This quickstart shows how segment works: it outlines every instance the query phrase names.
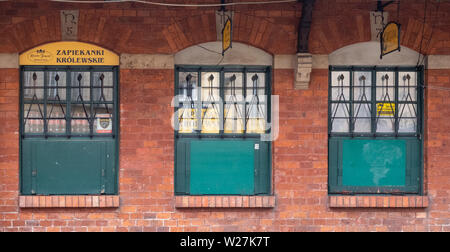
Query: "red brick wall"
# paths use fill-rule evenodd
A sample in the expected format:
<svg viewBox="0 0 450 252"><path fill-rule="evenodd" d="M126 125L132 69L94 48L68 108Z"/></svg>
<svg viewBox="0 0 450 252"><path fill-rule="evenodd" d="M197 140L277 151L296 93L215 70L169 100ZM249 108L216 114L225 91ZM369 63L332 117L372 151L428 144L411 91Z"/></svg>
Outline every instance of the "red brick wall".
<svg viewBox="0 0 450 252"><path fill-rule="evenodd" d="M170 119L173 109L170 104L174 91L174 70L120 70L120 101L121 117L119 189L120 193L120 207L107 209L27 209L18 207L19 183L19 117L19 80L18 69L0 69L0 231L450 231L449 199L450 195L450 141L449 102L446 98L450 88L450 70L427 70L426 108L425 187L430 203L427 209L329 208L327 193L327 128L328 70L313 70L310 88L306 90L293 90L294 70L273 70L273 93L280 96L280 138L273 144L273 183L277 207L266 209L176 209L173 190L174 160L174 142ZM150 8L135 4L89 5L65 5L40 1L0 3L0 53L18 53L42 43L60 40L59 9L80 8L79 40L101 45L120 53L173 53L194 44L215 40L214 11L195 8L188 11L166 8ZM263 49L273 54L294 54L296 50L296 33L301 7L296 4L254 8L244 7L235 8L241 12L235 16L234 39ZM338 0L332 1L318 0L313 19L310 43L310 52L327 54L345 45L369 40L368 21L368 10L372 10L373 1L346 1L351 5L344 8ZM442 14L450 8L450 3L442 3L441 15L435 15L436 4L429 4L430 24L439 16L439 22L425 27L425 34L433 34L432 39L424 40L423 45L431 54L450 54L450 18ZM417 35L422 33L420 22L423 14L422 1L413 0L410 5L404 4L400 17L403 27L402 44L418 51ZM396 17L396 7L388 7L392 17ZM191 36L198 33L205 36Z"/></svg>

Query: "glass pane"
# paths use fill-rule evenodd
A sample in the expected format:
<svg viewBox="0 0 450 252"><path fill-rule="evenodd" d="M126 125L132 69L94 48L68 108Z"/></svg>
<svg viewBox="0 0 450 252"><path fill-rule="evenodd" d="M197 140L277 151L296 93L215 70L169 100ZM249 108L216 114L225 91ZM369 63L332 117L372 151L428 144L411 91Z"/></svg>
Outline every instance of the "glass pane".
<svg viewBox="0 0 450 252"><path fill-rule="evenodd" d="M94 87L92 92L93 96L93 100L97 102L104 102L108 101L109 102L113 101L113 76L111 72L94 72L93 75L93 87Z"/></svg>
<svg viewBox="0 0 450 252"><path fill-rule="evenodd" d="M197 101L198 95L198 77L196 72L181 72L179 73L178 94L179 98L179 102L188 102Z"/></svg>
<svg viewBox="0 0 450 252"><path fill-rule="evenodd" d="M399 114L398 112L399 120L399 132L410 132L408 133L416 132L417 128L417 105L415 104L399 104Z"/></svg>
<svg viewBox="0 0 450 252"><path fill-rule="evenodd" d="M71 86L74 87L80 87L78 86L85 87L90 87L90 72L72 72L71 75Z"/></svg>
<svg viewBox="0 0 450 252"><path fill-rule="evenodd" d="M71 91L71 98L72 102L90 102L90 93L91 89L89 88L72 88Z"/></svg>
<svg viewBox="0 0 450 252"><path fill-rule="evenodd" d="M331 112L331 116L332 118L337 117L349 117L349 104L345 103L333 103L331 106L332 111Z"/></svg>
<svg viewBox="0 0 450 252"><path fill-rule="evenodd" d="M371 101L371 96L372 76L371 72L354 72L354 89L353 87L354 93L354 98L353 96L354 101L362 101L360 102L367 101Z"/></svg>
<svg viewBox="0 0 450 252"><path fill-rule="evenodd" d="M395 100L395 77L394 72L377 72L377 82L376 97L377 101L390 102L394 102Z"/></svg>
<svg viewBox="0 0 450 252"><path fill-rule="evenodd" d="M202 110L202 133L219 133L220 129L220 107L218 103L214 103L216 104L204 104Z"/></svg>
<svg viewBox="0 0 450 252"><path fill-rule="evenodd" d="M202 73L202 86L201 88L202 92L201 96L202 98L202 102L219 102L220 100L220 77L219 73L215 72L204 72L206 73Z"/></svg>
<svg viewBox="0 0 450 252"><path fill-rule="evenodd" d="M47 104L47 118L65 118L66 106L66 104Z"/></svg>
<svg viewBox="0 0 450 252"><path fill-rule="evenodd" d="M417 74L414 72L400 72L399 75L399 101L403 101L414 102L417 100Z"/></svg>
<svg viewBox="0 0 450 252"><path fill-rule="evenodd" d="M243 101L243 84L242 73L225 73L224 87L225 101L228 102L232 103L234 102Z"/></svg>
<svg viewBox="0 0 450 252"><path fill-rule="evenodd" d="M201 133L219 133L220 129L220 100L220 77L219 73L215 72L206 72L202 74L202 85L201 89L202 93L201 95L202 99L202 128Z"/></svg>
<svg viewBox="0 0 450 252"><path fill-rule="evenodd" d="M48 120L48 132L51 133L65 133L66 131L66 120L64 119L59 119L55 120Z"/></svg>
<svg viewBox="0 0 450 252"><path fill-rule="evenodd" d="M371 120L369 117L368 119L364 118L365 119L359 118L361 119L355 119L354 130L354 132L361 133L367 133L371 132Z"/></svg>
<svg viewBox="0 0 450 252"><path fill-rule="evenodd" d="M71 116L72 118L71 123L71 127L72 133L83 133L85 134L90 133L89 120L87 120L91 117L90 110L90 105L85 105L84 107L80 104L72 105L71 106Z"/></svg>
<svg viewBox="0 0 450 252"><path fill-rule="evenodd" d="M349 132L349 120L347 119L334 119L332 122L332 132Z"/></svg>
<svg viewBox="0 0 450 252"><path fill-rule="evenodd" d="M194 133L198 126L196 117L197 109L192 108L188 107L186 107L178 109L178 129L179 133Z"/></svg>
<svg viewBox="0 0 450 252"><path fill-rule="evenodd" d="M415 119L400 119L399 122L399 132L404 133L412 133L416 132L417 128L417 119L413 118Z"/></svg>
<svg viewBox="0 0 450 252"><path fill-rule="evenodd" d="M401 118L406 117L410 117L415 118L417 115L417 105L415 104L399 104L399 112L398 116Z"/></svg>
<svg viewBox="0 0 450 252"><path fill-rule="evenodd" d="M246 101L252 103L262 103L266 101L265 85L266 83L265 77L265 73L247 73L246 80Z"/></svg>
<svg viewBox="0 0 450 252"><path fill-rule="evenodd" d="M87 119L72 119L71 123L71 127L72 133L81 134L86 134L90 133L89 122Z"/></svg>
<svg viewBox="0 0 450 252"><path fill-rule="evenodd" d="M100 114L112 114L113 112L113 105L111 104L94 104L94 109L95 115Z"/></svg>
<svg viewBox="0 0 450 252"><path fill-rule="evenodd" d="M264 133L266 129L266 108L264 105L260 104L249 104L247 107L247 133Z"/></svg>
<svg viewBox="0 0 450 252"><path fill-rule="evenodd" d="M93 92L92 90L93 96L93 101L96 102L112 102L113 100L113 88L93 88Z"/></svg>
<svg viewBox="0 0 450 252"><path fill-rule="evenodd" d="M384 133L391 133L395 131L395 120L391 119L381 118L378 119L377 128L377 132Z"/></svg>
<svg viewBox="0 0 450 252"><path fill-rule="evenodd" d="M113 79L113 73L111 72L93 72L93 86L96 87L101 87L103 83L104 88L105 87L112 87L114 86Z"/></svg>
<svg viewBox="0 0 450 252"><path fill-rule="evenodd" d="M38 106L40 106L43 112L43 105L41 104L39 105L35 104L31 105L29 104L25 104L24 107L24 127L25 133L43 133L44 129L44 124L43 117L41 113L38 108Z"/></svg>
<svg viewBox="0 0 450 252"><path fill-rule="evenodd" d="M227 133L243 133L244 131L244 106L241 104L231 103L227 103L226 105L225 103L224 122L224 132Z"/></svg>
<svg viewBox="0 0 450 252"><path fill-rule="evenodd" d="M32 100L34 96L34 100L39 100L44 99L44 89L43 91L44 83L44 72L32 71L26 71L24 72L23 73L23 83L24 91L23 89L24 97L24 101L31 100Z"/></svg>
<svg viewBox="0 0 450 252"><path fill-rule="evenodd" d="M350 89L348 87L340 88L342 87L338 87L336 88L332 88L332 92L331 97L332 101L346 102L350 101L350 97L349 92Z"/></svg>
<svg viewBox="0 0 450 252"><path fill-rule="evenodd" d="M349 87L350 85L350 72L346 72L342 71L342 72L337 71L333 71L331 74L331 83L332 87Z"/></svg>
<svg viewBox="0 0 450 252"><path fill-rule="evenodd" d="M66 73L64 72L48 72L47 97L48 100L53 101L65 101L66 99Z"/></svg>
<svg viewBox="0 0 450 252"><path fill-rule="evenodd" d="M353 110L354 116L355 117L357 118L362 117L370 118L371 116L371 104L365 103L357 103L359 104L354 104Z"/></svg>

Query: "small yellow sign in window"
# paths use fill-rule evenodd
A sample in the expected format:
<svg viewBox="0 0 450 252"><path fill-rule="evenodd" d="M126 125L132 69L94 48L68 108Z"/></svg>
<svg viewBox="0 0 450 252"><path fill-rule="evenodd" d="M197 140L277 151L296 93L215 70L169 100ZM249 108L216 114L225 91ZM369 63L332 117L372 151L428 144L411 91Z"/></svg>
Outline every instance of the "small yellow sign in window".
<svg viewBox="0 0 450 252"><path fill-rule="evenodd" d="M395 103L377 103L377 116L392 116L392 118L395 114Z"/></svg>

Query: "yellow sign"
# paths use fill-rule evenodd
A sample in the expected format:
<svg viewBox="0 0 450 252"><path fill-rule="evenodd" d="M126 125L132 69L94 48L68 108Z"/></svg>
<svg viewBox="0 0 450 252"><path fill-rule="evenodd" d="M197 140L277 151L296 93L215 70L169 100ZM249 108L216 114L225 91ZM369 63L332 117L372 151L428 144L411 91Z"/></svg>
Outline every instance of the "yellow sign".
<svg viewBox="0 0 450 252"><path fill-rule="evenodd" d="M392 116L392 118L395 114L395 103L378 103L377 106L377 115L380 116Z"/></svg>
<svg viewBox="0 0 450 252"><path fill-rule="evenodd" d="M232 31L232 26L231 19L228 19L225 23L224 27L222 31L222 55L223 55L225 51L231 47L232 41L232 34L231 29Z"/></svg>
<svg viewBox="0 0 450 252"><path fill-rule="evenodd" d="M392 23L387 24L383 30L381 40L381 49L382 51L381 56L383 56L394 51L399 50L400 50L399 36L400 32L400 25L394 22L390 22Z"/></svg>
<svg viewBox="0 0 450 252"><path fill-rule="evenodd" d="M119 56L111 51L98 46L82 42L68 41L64 41L62 42L48 43L29 50L21 54L19 60L19 65L79 65L110 66L119 65Z"/></svg>

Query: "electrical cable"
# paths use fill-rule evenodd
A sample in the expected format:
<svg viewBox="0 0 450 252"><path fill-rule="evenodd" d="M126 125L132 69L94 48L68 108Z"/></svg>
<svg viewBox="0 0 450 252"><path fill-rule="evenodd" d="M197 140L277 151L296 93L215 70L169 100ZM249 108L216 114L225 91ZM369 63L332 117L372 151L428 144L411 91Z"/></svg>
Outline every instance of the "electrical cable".
<svg viewBox="0 0 450 252"><path fill-rule="evenodd" d="M146 4L162 6L173 7L220 7L224 6L245 5L251 5L270 4L289 3L293 2L297 2L297 0L285 0L269 1L247 2L226 3L222 4L175 4L156 2L140 0L123 0L101 1L90 1L70 0L48 0L52 2L73 3L83 3L87 4L96 3L105 3L103 4L112 3L119 3L132 2Z"/></svg>

